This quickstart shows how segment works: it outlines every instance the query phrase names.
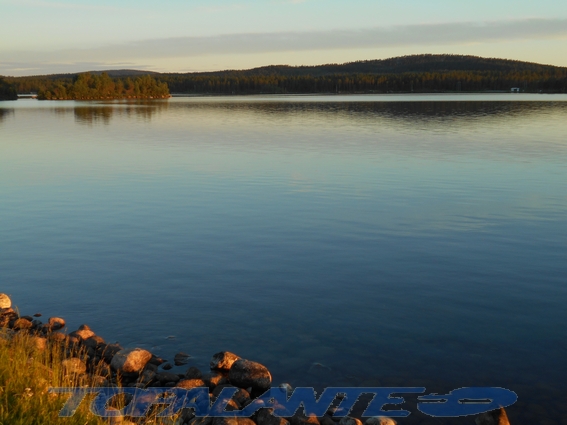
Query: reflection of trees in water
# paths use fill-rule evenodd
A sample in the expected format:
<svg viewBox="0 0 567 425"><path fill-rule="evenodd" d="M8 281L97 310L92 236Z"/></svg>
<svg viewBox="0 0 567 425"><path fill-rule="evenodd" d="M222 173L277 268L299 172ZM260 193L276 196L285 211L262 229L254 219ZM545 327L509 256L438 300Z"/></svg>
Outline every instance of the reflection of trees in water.
<svg viewBox="0 0 567 425"><path fill-rule="evenodd" d="M9 116L13 114L15 110L11 109L4 109L0 108L0 123Z"/></svg>
<svg viewBox="0 0 567 425"><path fill-rule="evenodd" d="M149 121L156 114L167 108L168 102L138 102L134 104L97 104L74 107L74 113L76 122L89 125L101 123L107 125L110 123L112 117L115 116L140 119L144 121Z"/></svg>
<svg viewBox="0 0 567 425"><path fill-rule="evenodd" d="M548 113L552 111L557 112L567 113L567 102L471 101L429 101L409 102L277 102L191 103L179 105L184 107L204 109L228 110L232 112L248 112L265 114L276 118L300 114L320 114L353 120L362 120L382 118L405 125L418 122L427 123L443 122L462 123L473 121L480 118L486 119L507 121L515 118L526 118L530 116Z"/></svg>

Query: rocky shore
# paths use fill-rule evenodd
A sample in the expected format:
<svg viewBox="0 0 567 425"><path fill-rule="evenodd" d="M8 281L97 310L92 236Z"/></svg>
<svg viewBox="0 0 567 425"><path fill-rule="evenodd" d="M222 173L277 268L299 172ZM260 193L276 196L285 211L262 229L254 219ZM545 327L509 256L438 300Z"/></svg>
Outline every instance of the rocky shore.
<svg viewBox="0 0 567 425"><path fill-rule="evenodd" d="M107 343L87 325L81 325L76 331L66 332L66 321L59 317L50 317L45 322L39 319L39 312L31 316L18 314L12 307L12 303L8 295L0 293L0 328L4 328L0 338L9 339L20 333L28 335L38 350L46 350L56 344L64 353L60 366L66 374L76 376L79 381L90 382L99 387L174 388L192 389L207 387L211 402L216 400L224 388L236 388L236 392L228 402L226 410L241 410L274 385L271 374L267 367L255 361L245 359L231 352L221 351L211 356L210 370L202 371L195 367L190 367L182 374L169 372L173 366L169 362L142 348L126 348L116 344ZM195 417L192 409L183 409L180 415L170 424L181 425L362 425L361 419L352 417L333 417L336 407L332 407L321 417L303 415L301 409L292 417L283 418L273 415L271 409L261 409L250 418L212 417ZM475 417L476 425L509 425L504 408ZM395 420L385 417L373 417L365 420L365 425L397 425ZM110 423L127 425L144 422L138 418L114 417ZM188 364L189 354L177 353L172 361L177 367ZM290 384L279 384L289 395L292 391Z"/></svg>

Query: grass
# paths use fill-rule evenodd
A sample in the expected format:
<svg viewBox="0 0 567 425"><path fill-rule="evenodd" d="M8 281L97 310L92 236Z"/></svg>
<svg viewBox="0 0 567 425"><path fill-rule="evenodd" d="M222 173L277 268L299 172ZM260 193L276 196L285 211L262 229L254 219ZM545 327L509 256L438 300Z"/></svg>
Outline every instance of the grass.
<svg viewBox="0 0 567 425"><path fill-rule="evenodd" d="M0 425L66 424L95 425L109 423L90 413L88 403L83 402L75 415L69 418L59 418L59 412L69 396L48 393L50 387L76 387L92 384L88 375L80 375L66 372L61 362L69 352L69 347L51 341L43 348L38 347L36 338L25 331L15 333L8 329L0 328ZM85 358L85 354L80 351L75 356Z"/></svg>

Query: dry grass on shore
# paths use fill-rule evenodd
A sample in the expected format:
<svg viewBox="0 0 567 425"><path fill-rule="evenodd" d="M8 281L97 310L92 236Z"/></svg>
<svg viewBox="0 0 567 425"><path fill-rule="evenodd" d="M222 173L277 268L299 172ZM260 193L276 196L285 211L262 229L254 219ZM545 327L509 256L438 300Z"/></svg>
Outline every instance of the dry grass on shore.
<svg viewBox="0 0 567 425"><path fill-rule="evenodd" d="M67 418L59 418L59 412L68 398L67 394L58 395L47 392L50 387L77 387L90 384L88 375L67 372L62 364L67 348L59 344L40 344L32 335L22 332L15 333L8 329L0 328L0 425L29 425L60 424L95 425L109 423L90 413L88 403L83 402L73 417Z"/></svg>

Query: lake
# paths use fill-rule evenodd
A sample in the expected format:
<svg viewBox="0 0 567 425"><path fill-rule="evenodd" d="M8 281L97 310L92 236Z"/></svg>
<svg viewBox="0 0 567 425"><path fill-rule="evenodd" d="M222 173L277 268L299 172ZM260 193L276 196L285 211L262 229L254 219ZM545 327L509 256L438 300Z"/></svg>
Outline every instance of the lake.
<svg viewBox="0 0 567 425"><path fill-rule="evenodd" d="M226 349L268 366L276 384L287 382L294 386L426 386L429 392L446 392L465 386L500 386L517 392L520 400L507 410L512 423L566 424L567 409L567 95L492 95L279 96L175 98L153 102L88 102L23 100L0 103L0 291L9 294L22 313L65 317L71 331L84 322L108 341L142 347L170 360L179 350L191 354L190 364L205 370L212 354ZM412 414L398 423L474 423L471 417L448 421L433 420L411 408Z"/></svg>

